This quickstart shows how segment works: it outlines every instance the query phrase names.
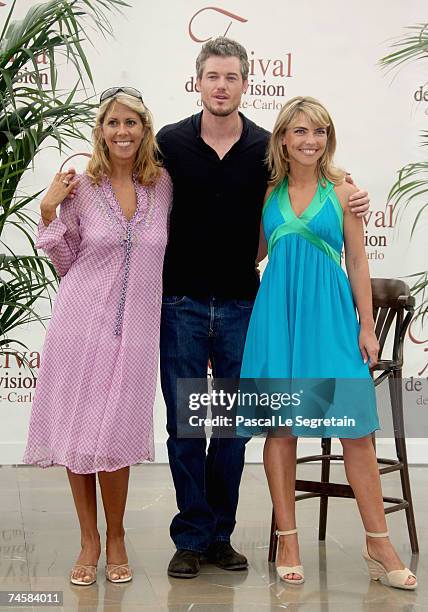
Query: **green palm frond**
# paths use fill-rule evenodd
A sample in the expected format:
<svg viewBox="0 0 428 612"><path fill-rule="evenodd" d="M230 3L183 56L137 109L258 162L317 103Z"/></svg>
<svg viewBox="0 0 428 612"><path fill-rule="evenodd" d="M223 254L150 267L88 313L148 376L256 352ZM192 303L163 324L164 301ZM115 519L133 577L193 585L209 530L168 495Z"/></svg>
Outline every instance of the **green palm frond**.
<svg viewBox="0 0 428 612"><path fill-rule="evenodd" d="M92 39L87 34L86 29L90 25L103 35L112 35L112 30L107 15L112 10L130 6L121 0L52 0L31 7L24 18L19 20L11 20L16 3L16 0L12 4L6 23L0 36L0 88L4 89L3 85L9 85L9 92L18 73L29 61L35 75L40 78L41 72L36 56L43 51L50 59L52 82L56 84L55 56L62 52L67 59L73 63L83 85L83 75L86 74L92 83L92 75L86 55L81 45L82 41Z"/></svg>
<svg viewBox="0 0 428 612"><path fill-rule="evenodd" d="M414 25L405 28L408 33L404 36L399 38L392 44L392 48L396 50L380 59L380 65L384 68L393 68L406 62L423 59L424 60L428 59L428 23L422 23Z"/></svg>
<svg viewBox="0 0 428 612"><path fill-rule="evenodd" d="M421 161L407 164L398 171L398 178L392 187L388 196L388 201L392 202L394 209L399 208L399 213L403 212L412 205L415 215L410 235L412 239L416 228L428 208L428 161ZM384 68L391 69L396 68L413 61L428 60L428 23L420 23L406 28L406 34L395 41L392 45L393 52L380 59L380 65ZM412 288L412 292L418 299L418 305L416 311L416 316L421 318L423 324L428 314L428 272L419 272L408 277L415 279ZM420 134L421 140L420 144L424 147L428 145L428 130L422 130Z"/></svg>
<svg viewBox="0 0 428 612"><path fill-rule="evenodd" d="M0 263L0 336L3 336L16 327L36 321L41 322L46 319L34 310L34 305L38 298L43 297L50 300L47 290L56 288L56 281L47 276L45 266L49 268L52 264L43 258L35 256L9 256L1 255Z"/></svg>
<svg viewBox="0 0 428 612"><path fill-rule="evenodd" d="M42 100L24 113L21 109L13 110L6 110L6 116L2 119L7 124L6 129L0 131L0 161L2 173L0 181L0 197L4 215L8 215L20 180L25 171L33 165L36 154L48 140L54 143L60 152L69 147L69 139L87 140L82 130L83 126L90 126L93 121L93 105L86 102L66 103L57 98L46 99L48 95L44 91Z"/></svg>
<svg viewBox="0 0 428 612"><path fill-rule="evenodd" d="M41 148L53 147L60 152L70 148L73 140L88 140L86 135L93 124L95 103L87 91L88 84L93 87L93 75L84 49L85 43L93 44L94 33L106 37L113 34L109 18L129 5L122 0L51 0L32 6L22 19L14 19L14 11L17 1L13 0L0 37L0 352L6 352L12 341L18 346L24 346L20 341L10 339L10 335L17 327L36 321L42 324L45 318L37 313L36 302L42 298L50 300L57 283L56 273L49 260L38 255L34 245L35 230L38 218L29 207L43 192L29 195L21 191L19 185L23 174L34 166L34 161ZM76 78L74 87L65 93L58 89L57 67L59 60L73 70ZM17 255L5 237L7 228L20 232L26 241L31 255ZM40 58L46 58L47 63L39 62Z"/></svg>
<svg viewBox="0 0 428 612"><path fill-rule="evenodd" d="M408 276L408 278L413 278L415 280L412 286L412 292L414 296L417 296L417 300L418 304L415 313L415 318L421 318L422 324L424 323L426 317L428 317L428 272L419 272Z"/></svg>
<svg viewBox="0 0 428 612"><path fill-rule="evenodd" d="M31 7L22 20L8 20L3 30L0 41L0 164L2 172L0 187L0 198L5 212L15 196L17 186L22 175L33 163L36 154L47 140L53 141L60 152L69 147L69 139L86 139L83 127L92 126L94 105L90 100L75 102L74 98L85 85L85 76L92 84L92 75L87 58L81 43L87 38L86 29L89 23L103 35L112 33L107 17L107 12L127 6L122 0L51 0L42 4ZM58 56L63 55L74 67L77 78L76 86L65 96L57 91L57 72L55 66ZM37 61L42 52L49 59L50 89L42 87L44 68ZM28 67L27 73L35 83L34 87L19 84L23 69ZM9 15L13 14L14 2Z"/></svg>
<svg viewBox="0 0 428 612"><path fill-rule="evenodd" d="M428 207L428 161L408 164L398 171L398 178L392 187L388 195L388 201L392 202L394 210L401 204L403 212L410 204L416 201L418 209L411 229L411 237L413 237L414 232L421 216ZM421 197L423 200L421 204Z"/></svg>
<svg viewBox="0 0 428 612"><path fill-rule="evenodd" d="M0 355L8 355L12 356L16 359L18 358L21 364L25 366L32 374L36 375L35 368L31 366L31 361L28 359L27 354L28 347L22 342L16 339L10 338L0 338ZM20 349L22 348L27 350L21 351Z"/></svg>

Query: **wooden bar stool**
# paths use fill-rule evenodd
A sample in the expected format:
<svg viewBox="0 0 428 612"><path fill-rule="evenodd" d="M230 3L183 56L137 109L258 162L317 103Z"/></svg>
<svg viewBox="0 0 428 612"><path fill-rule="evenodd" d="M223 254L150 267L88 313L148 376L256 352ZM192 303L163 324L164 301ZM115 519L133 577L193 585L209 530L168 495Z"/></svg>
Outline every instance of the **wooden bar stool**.
<svg viewBox="0 0 428 612"><path fill-rule="evenodd" d="M377 458L380 475L396 471L400 473L403 498L383 497L386 514L405 509L411 547L413 554L419 551L413 507L408 467L403 413L402 376L404 338L414 312L415 300L410 294L410 289L403 281L394 279L372 279L373 309L376 335L380 344L379 361L373 370L380 372L374 379L375 387L388 379L397 459ZM296 491L304 491L296 496L296 501L316 497L320 497L319 540L325 540L327 518L328 500L330 496L334 497L355 498L350 485L329 482L331 460L343 460L343 455L331 454L331 438L322 438L321 443L321 454L297 458L297 464L316 461L321 461L321 481L296 480ZM268 561L275 561L277 549L276 522L273 510L272 517ZM390 359L385 359L382 353L388 338L392 339L392 354ZM372 440L375 446L375 434Z"/></svg>

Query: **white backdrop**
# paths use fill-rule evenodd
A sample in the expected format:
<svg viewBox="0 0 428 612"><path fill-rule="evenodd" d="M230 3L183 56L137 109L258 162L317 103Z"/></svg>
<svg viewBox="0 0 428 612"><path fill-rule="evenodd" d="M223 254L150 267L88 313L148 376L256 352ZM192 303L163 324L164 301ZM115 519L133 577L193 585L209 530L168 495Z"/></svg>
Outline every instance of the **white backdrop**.
<svg viewBox="0 0 428 612"><path fill-rule="evenodd" d="M366 219L367 255L373 277L402 277L428 268L428 246L422 224L410 242L410 227L414 217L407 215L399 225L386 197L399 169L407 163L421 160L425 151L419 147L419 130L427 127L428 102L415 100L415 94L426 82L426 62L416 62L390 75L380 69L378 59L389 52L394 38L402 34L406 26L426 21L426 1L378 0L372 3L365 0L329 0L322 5L316 0L248 2L244 0L219 1L214 7L200 1L182 0L158 0L153 3L129 0L132 7L111 17L115 39L91 36L92 46L86 45L97 93L110 86L129 84L141 89L146 103L154 115L156 129L200 110L199 95L194 90L195 59L203 40L225 34L240 41L247 48L252 64L249 93L243 98L242 110L252 119L269 130L284 100L297 95L312 95L325 103L334 118L338 137L337 163L351 172L356 183L370 191L372 209ZM33 380L14 357L0 358L0 464L19 463L23 453L31 404ZM406 375L427 377L428 373L428 329L415 324L405 347ZM23 183L29 194L47 185L63 159L52 150L45 150L37 158L34 173L28 173ZM19 332L28 349L36 375L44 334L40 324ZM165 408L159 391L155 407L155 433L157 461L165 461ZM409 455L412 461L428 461L425 440L410 440ZM57 66L60 85L66 90L76 83L71 67L60 61ZM260 440L249 445L247 460L260 460ZM16 16L22 17L33 3L29 0L17 0ZM11 0L0 6L0 27L4 21ZM74 151L89 151L89 145L74 143ZM14 241L14 251L19 251L19 239L9 234L7 238ZM304 445L314 445L313 441L305 440Z"/></svg>

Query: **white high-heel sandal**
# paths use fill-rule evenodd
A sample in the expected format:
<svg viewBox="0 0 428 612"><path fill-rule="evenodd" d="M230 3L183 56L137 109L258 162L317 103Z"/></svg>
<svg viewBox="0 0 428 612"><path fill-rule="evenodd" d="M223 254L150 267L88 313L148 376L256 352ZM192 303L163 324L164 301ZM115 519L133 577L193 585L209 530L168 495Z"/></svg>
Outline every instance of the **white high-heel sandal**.
<svg viewBox="0 0 428 612"><path fill-rule="evenodd" d="M73 567L70 573L70 582L74 585L85 586L89 586L95 583L97 578L97 566L78 564L76 563ZM74 578L75 571L83 568L84 572L84 576L81 578ZM88 580L86 582L83 578L87 576Z"/></svg>
<svg viewBox="0 0 428 612"><path fill-rule="evenodd" d="M105 567L105 575L107 580L113 583L123 583L130 582L133 578L133 573L128 563L119 565L113 564L107 564ZM120 568L126 570L128 575L123 576L121 577L119 573ZM119 577L113 578L114 573Z"/></svg>
<svg viewBox="0 0 428 612"><path fill-rule="evenodd" d="M415 575L406 567L403 569L387 572L383 564L371 557L368 552L367 545L365 544L362 552L363 556L367 563L370 576L371 579L375 581L380 580L380 578L385 577L388 585L392 587L408 590L414 590L417 586L417 580ZM389 536L388 532L378 533L366 532L366 535L374 538L385 537ZM406 582L409 577L414 577L416 581L414 584L406 584Z"/></svg>
<svg viewBox="0 0 428 612"><path fill-rule="evenodd" d="M298 565L296 566L277 566L276 569L280 579L288 584L294 584L298 585L303 583L305 579L304 576L303 565ZM283 536L292 535L297 533L297 529L292 529L294 530L284 531L276 530L275 533L277 537ZM285 578L289 574L297 574L302 577L298 579Z"/></svg>

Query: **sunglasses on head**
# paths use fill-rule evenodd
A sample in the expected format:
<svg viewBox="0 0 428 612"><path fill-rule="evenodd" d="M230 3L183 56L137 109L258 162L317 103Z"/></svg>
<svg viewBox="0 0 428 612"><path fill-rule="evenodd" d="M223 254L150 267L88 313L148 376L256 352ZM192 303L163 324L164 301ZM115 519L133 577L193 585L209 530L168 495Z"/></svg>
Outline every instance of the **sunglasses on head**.
<svg viewBox="0 0 428 612"><path fill-rule="evenodd" d="M101 93L100 98L100 104L110 97L112 97L121 92L127 95L129 95L138 99L144 104L142 94L136 88L129 87L123 86L125 87L115 87L107 89Z"/></svg>

